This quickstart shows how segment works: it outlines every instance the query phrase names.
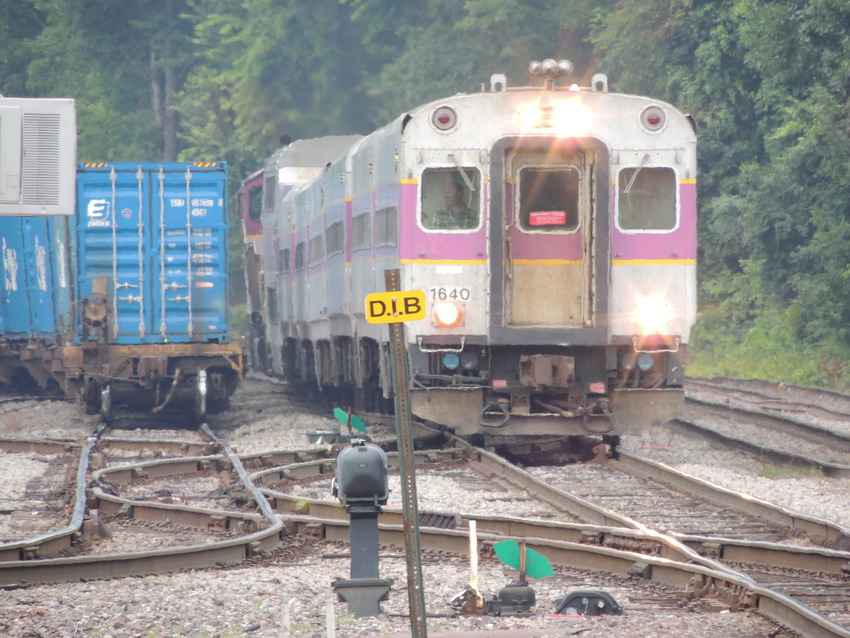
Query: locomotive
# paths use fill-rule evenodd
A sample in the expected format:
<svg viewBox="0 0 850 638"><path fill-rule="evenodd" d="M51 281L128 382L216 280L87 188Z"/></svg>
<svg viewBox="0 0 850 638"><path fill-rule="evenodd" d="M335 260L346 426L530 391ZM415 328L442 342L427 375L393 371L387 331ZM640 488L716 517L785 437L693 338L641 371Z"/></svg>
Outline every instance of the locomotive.
<svg viewBox="0 0 850 638"><path fill-rule="evenodd" d="M246 264L253 361L268 372L318 388L338 402L360 410L387 409L393 390L387 325L367 322L365 296L384 291L384 271L398 270L401 290L424 291L427 301L426 318L405 324L405 344L410 386L409 404L414 415L465 435L616 435L637 433L675 417L682 407L688 335L696 317L696 128L694 120L671 105L653 98L609 92L607 76L594 74L588 87L571 82L572 64L550 59L530 65L535 86L509 87L504 74L491 76L489 90L443 98L409 111L368 136L341 136L295 141L277 151L240 191L240 201L255 201L255 208L242 206L247 251Z"/></svg>

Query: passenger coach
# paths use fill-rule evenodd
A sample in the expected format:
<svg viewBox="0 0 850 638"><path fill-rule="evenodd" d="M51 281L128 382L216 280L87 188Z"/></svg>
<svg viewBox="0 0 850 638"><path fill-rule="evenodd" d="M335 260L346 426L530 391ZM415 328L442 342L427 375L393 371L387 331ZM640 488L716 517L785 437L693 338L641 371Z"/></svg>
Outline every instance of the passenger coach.
<svg viewBox="0 0 850 638"><path fill-rule="evenodd" d="M492 76L489 92L461 94L420 106L366 137L337 137L297 141L281 149L266 162L263 184L261 273L248 277L264 337L267 366L274 373L318 387L357 409L388 407L392 392L387 326L366 322L365 296L384 291L384 270L400 268L401 290L422 290L427 296L427 317L405 325L413 412L421 418L453 428L460 434L631 434L673 418L682 406L685 356L696 309L696 142L694 121L669 104L650 98L609 92L605 75L595 75L588 87L558 83L572 71L569 63L547 60L530 67L541 86L509 88L503 75Z"/></svg>

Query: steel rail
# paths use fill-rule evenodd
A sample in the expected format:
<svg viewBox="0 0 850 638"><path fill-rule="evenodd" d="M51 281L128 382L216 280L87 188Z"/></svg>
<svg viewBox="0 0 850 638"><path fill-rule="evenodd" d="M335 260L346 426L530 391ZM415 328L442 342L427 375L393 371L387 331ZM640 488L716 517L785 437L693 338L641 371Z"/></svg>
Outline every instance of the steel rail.
<svg viewBox="0 0 850 638"><path fill-rule="evenodd" d="M732 390L756 395L771 400L778 401L783 399L796 402L812 401L816 398L822 403L824 399L836 406L840 412L832 408L812 404L815 408L834 415L844 416L850 412L850 395L830 389L808 387L782 382L757 379L746 379L731 377L714 377L710 378L692 377L686 377L685 388L687 392L688 387L700 386L715 390ZM780 386L784 396L780 400L774 396Z"/></svg>
<svg viewBox="0 0 850 638"><path fill-rule="evenodd" d="M323 457L318 459L302 461L295 460L255 472L250 475L252 481L261 485L284 479L300 479L333 474L335 470L335 460L329 457ZM471 448L452 448L443 450L418 450L413 453L417 464L443 462L468 458ZM398 452L387 452L388 467L397 469L399 465ZM304 455L299 454L296 458L303 459ZM264 457L264 461L268 462L270 458Z"/></svg>
<svg viewBox="0 0 850 638"><path fill-rule="evenodd" d="M486 450L476 449L475 463L480 467L499 476L517 487L525 490L556 508L569 513L586 522L609 527L622 527L646 530L645 526L639 522L553 486L508 462L501 457Z"/></svg>
<svg viewBox="0 0 850 638"><path fill-rule="evenodd" d="M695 589L739 597L735 603L754 607L766 615L807 636L848 636L847 629L812 610L798 600L760 585L746 573L721 562L753 564L827 574L844 578L850 568L850 553L835 550L679 534L659 534L631 520L632 527L613 527L537 521L507 517L458 515L457 526L465 526L473 518L482 533L496 534L495 538L542 539L638 553L645 556L692 564L723 573L732 573L737 583L749 583L749 590L758 592L757 598L722 585L701 583ZM295 526L292 530L336 540L347 540L344 530L328 537L327 522L334 521L334 526L346 527L348 516L338 503L292 496L270 489L264 489L274 506L285 515L288 525L309 512L306 527ZM465 452L476 463L514 484L531 490L538 498L561 505L572 496L537 480L499 457L479 450ZM778 512L769 518L796 529L805 528L808 533L819 532L825 538L831 535L819 526L835 526L833 522L813 517L798 518L797 514L765 502L757 502L761 516L767 507ZM665 466L625 454L623 463L633 473L647 475L656 480L667 470L679 489L683 480L693 478ZM728 506L732 498L738 499L734 506L739 509L748 509L753 500L749 497L698 480L684 491L699 493L705 499L707 494L716 491L721 505ZM290 478L319 475L320 463L306 463L302 465L265 471ZM439 533L422 524L422 534L431 534L427 548L445 551L459 551L455 544L438 541ZM401 524L400 512L385 509L378 519L382 529L399 528ZM384 536L380 540L392 544L403 540Z"/></svg>
<svg viewBox="0 0 850 638"><path fill-rule="evenodd" d="M681 534L674 532L667 533L703 556L713 557L726 563L748 563L780 568L794 569L846 577L850 571L850 552L817 547L794 546L774 543Z"/></svg>
<svg viewBox="0 0 850 638"><path fill-rule="evenodd" d="M753 424L790 434L797 437L845 451L850 450L850 435L826 427L805 422L787 415L777 416L766 412L775 412L776 409L765 407L758 409L746 406L733 406L720 399L713 400L706 397L696 397L692 395L686 397L686 402L692 404L709 408L714 415L725 417L734 417L743 413ZM679 418L687 423L692 423L692 420Z"/></svg>
<svg viewBox="0 0 850 638"><path fill-rule="evenodd" d="M804 533L810 538L821 541L826 548L843 550L850 549L850 528L831 520L799 512L770 503L766 501L719 486L679 471L662 463L643 458L621 451L617 460L610 461L611 466L631 474L661 482L671 487L697 496L722 507L730 507L754 514L762 518Z"/></svg>
<svg viewBox="0 0 850 638"><path fill-rule="evenodd" d="M641 578L675 587L691 598L713 595L733 606L748 606L785 627L809 638L850 638L850 630L827 619L793 598L756 584L744 574L728 569L713 569L704 565L674 561L662 557L615 549L536 537L518 536L514 540L524 540L527 547L544 555L554 564L615 574L622 577ZM287 516L287 524L291 531L308 535L320 535L327 540L348 543L348 521L316 518L309 516ZM469 549L468 533L463 531L420 528L422 549L449 552L468 557ZM380 542L386 545L400 546L403 542L403 529L396 525L392 526L380 524L379 528ZM481 532L477 535L485 550L494 543L511 537Z"/></svg>
<svg viewBox="0 0 850 638"><path fill-rule="evenodd" d="M800 569L845 575L850 567L850 553L841 547L812 547L672 533L661 534L628 517L618 515L544 482L490 452L475 450L464 450L464 455L479 459L486 468L520 488L564 511L590 511L596 520L588 519L588 524L541 521L505 516L484 516L442 512L444 521L456 517L456 526L464 526L473 518L481 529L495 533L516 536L544 536L551 539L629 549L681 561L694 561L718 570L724 568L719 561L756 562L775 567ZM832 545L842 545L850 531L829 520L802 514L700 480L658 463L622 453L620 462L611 462L623 466L621 470L665 483L676 489L695 494L720 506L746 510L756 509L757 516L806 533L825 542L833 537ZM305 514L328 520L347 520L347 515L340 503L289 495L275 489L261 488L276 510L287 516ZM255 481L265 483L271 477L303 478L321 476L332 471L327 463L315 461L264 470L253 475ZM378 520L387 525L400 525L401 512L385 507Z"/></svg>
<svg viewBox="0 0 850 638"><path fill-rule="evenodd" d="M651 565L652 579L675 585L694 595L714 593L737 604L749 604L767 616L806 636L850 636L848 631L788 597L757 585L749 577L698 554L708 542L717 545L718 539L664 536L632 521L623 527L559 524L498 517L475 517L475 521L487 520L483 539L489 542L510 536L526 539L528 546L543 552L554 562L626 575L639 563ZM240 562L260 548L276 546L282 530L265 529L239 539L194 546L128 554L0 563L0 585L22 583L21 578L9 580L7 575L21 576L16 568L24 569L27 583L165 572L221 562ZM92 494L102 510L131 508L134 516L147 520L169 520L197 526L261 525L265 517L161 504L149 504L118 498L95 487ZM117 484L135 477L195 471L200 467L216 468L222 457L214 456L191 459L169 459L100 471ZM347 540L347 517L340 506L298 498L297 508L327 508L340 517L319 518L285 514L289 530L313 532L321 525L323 536L332 540ZM522 477L523 472L489 453L475 449L471 461L537 493L546 484ZM468 538L464 532L436 531L423 526L423 547L447 550L446 541L431 539L459 537L457 553L468 551ZM830 559L828 570L839 570L844 553L788 546L788 551ZM748 551L747 559L753 560L756 544L721 539L723 559L734 560L734 551ZM381 542L399 545L403 542L401 527L381 521ZM589 511L605 520L609 513L594 505ZM660 471L661 465L650 461L648 467L653 476ZM313 466L330 466L324 458L314 459ZM781 545L768 550L778 555L786 551ZM552 530L556 530L566 538L551 540ZM256 490L262 503L269 490ZM727 504L731 490L723 490L723 504ZM630 464L629 455L621 455L620 464ZM275 507L287 498L273 495ZM548 497L559 503L564 497L561 493ZM419 456L431 460L437 458L430 453ZM295 460L299 454L281 453ZM647 551L622 550L622 546ZM791 512L792 522L801 516ZM579 503L578 510L585 510L584 503ZM273 517L283 524L276 512Z"/></svg>
<svg viewBox="0 0 850 638"><path fill-rule="evenodd" d="M99 470L94 473L90 501L100 512L123 512L137 520L157 522L167 521L202 529L227 529L247 533L236 539L149 551L101 555L35 559L54 550L54 545L47 544L53 536L67 536L68 542L60 549L66 549L76 542L85 514L88 463L93 440L83 447L78 474L77 508L67 529L17 543L28 550L26 555L0 561L0 586L13 586L160 573L231 563L239 563L261 551L268 551L277 546L284 531L283 522L250 479L241 462L231 447L207 431L225 452L225 456L213 456L159 460ZM256 503L261 514L243 513L134 501L111 494L97 485L98 480L118 484L142 476L158 476L223 467L225 463L232 467Z"/></svg>
<svg viewBox="0 0 850 638"><path fill-rule="evenodd" d="M15 560L35 559L43 555L57 553L68 549L77 542L77 536L83 524L86 508L86 497L87 477L92 451L105 427L101 424L79 449L75 486L73 492L73 508L69 522L65 527L33 537L0 545L0 561ZM47 445L43 439L35 443L35 449ZM53 446L52 442L47 447ZM64 447L69 447L65 442Z"/></svg>
<svg viewBox="0 0 850 638"><path fill-rule="evenodd" d="M475 520L479 530L502 537L537 537L552 540L626 550L683 562L691 561L718 570L727 569L722 563L712 558L703 556L678 539L652 530L604 526L598 525L535 520L509 516L457 514L445 512L440 520L453 520L456 528L468 527L469 521ZM290 517L307 516L324 521L349 521L349 515L339 503L296 497L268 489L263 489L273 506L288 522ZM402 525L402 511L395 509L384 509L378 516L379 524L391 527ZM440 514L433 512L421 512L420 519L427 521L429 515ZM420 523L422 528L431 527L425 523ZM447 551L452 547L444 547Z"/></svg>
<svg viewBox="0 0 850 638"><path fill-rule="evenodd" d="M203 423L200 428L208 437L219 445L225 452L229 462L238 475L241 482L246 489L251 495L263 515L274 525L280 525L281 521L278 515L273 510L263 494L255 485L246 471L239 457L228 443L213 433L207 424Z"/></svg>
<svg viewBox="0 0 850 638"><path fill-rule="evenodd" d="M680 417L667 423L665 427L712 441L739 452L744 452L761 460L765 460L779 464L785 464L804 469L815 468L825 476L832 478L850 478L850 465L831 462L766 446L720 432L704 427L693 421L684 417ZM848 446L846 440L842 447Z"/></svg>

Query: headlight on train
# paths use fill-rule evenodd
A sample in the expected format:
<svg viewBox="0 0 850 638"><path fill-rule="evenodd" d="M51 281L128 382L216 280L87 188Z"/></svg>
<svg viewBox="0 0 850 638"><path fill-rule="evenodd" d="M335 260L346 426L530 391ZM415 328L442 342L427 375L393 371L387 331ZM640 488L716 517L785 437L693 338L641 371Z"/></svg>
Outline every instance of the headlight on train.
<svg viewBox="0 0 850 638"><path fill-rule="evenodd" d="M519 125L523 131L537 128L541 126L542 118L542 114L540 106L536 104L529 104L521 107L517 114Z"/></svg>
<svg viewBox="0 0 850 638"><path fill-rule="evenodd" d="M460 325L463 319L463 308L459 303L452 301L440 301L432 305L432 316L433 324L442 327L452 327Z"/></svg>
<svg viewBox="0 0 850 638"><path fill-rule="evenodd" d="M633 320L639 334L647 335L654 334L670 334L674 315L665 296L661 294L651 294L649 295L638 295L635 300L635 305L633 313Z"/></svg>
<svg viewBox="0 0 850 638"><path fill-rule="evenodd" d="M645 372L649 371L654 366L654 360L651 354L647 353L641 353L637 359L637 364L640 369Z"/></svg>
<svg viewBox="0 0 850 638"><path fill-rule="evenodd" d="M460 358L456 353L452 352L444 355L443 360L443 366L450 370L454 370L458 368L460 364Z"/></svg>
<svg viewBox="0 0 850 638"><path fill-rule="evenodd" d="M582 103L576 100L570 100L556 105L554 113L554 126L558 133L562 135L572 135L586 131L589 125L592 114Z"/></svg>
<svg viewBox="0 0 850 638"><path fill-rule="evenodd" d="M560 136L572 136L584 132L588 129L593 114L579 100L570 100L558 101L550 105L543 105L536 103L527 104L522 106L517 113L518 124L522 131L529 131L541 129L548 129Z"/></svg>
<svg viewBox="0 0 850 638"><path fill-rule="evenodd" d="M461 365L465 370L470 371L478 368L478 356L473 352L467 351L462 354L460 360Z"/></svg>

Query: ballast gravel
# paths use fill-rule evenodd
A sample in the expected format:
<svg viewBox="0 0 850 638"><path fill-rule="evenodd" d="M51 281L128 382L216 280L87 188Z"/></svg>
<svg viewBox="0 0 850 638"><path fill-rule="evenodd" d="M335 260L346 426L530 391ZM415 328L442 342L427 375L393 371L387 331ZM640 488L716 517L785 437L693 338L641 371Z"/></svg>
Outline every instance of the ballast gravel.
<svg viewBox="0 0 850 638"><path fill-rule="evenodd" d="M777 467L740 453L715 448L707 441L682 435L659 426L640 436L624 436L621 445L622 449L647 457L726 488L746 493L789 509L828 519L850 527L850 479L830 478L804 471Z"/></svg>
<svg viewBox="0 0 850 638"><path fill-rule="evenodd" d="M278 564L232 569L218 569L96 582L62 584L4 592L0 600L0 629L5 635L19 637L96 636L100 638L151 637L270 637L324 638L331 636L358 638L410 635L405 562L398 557L402 550L381 551L381 577L394 580L393 590L378 617L356 618L349 614L345 605L336 601L329 584L335 577L347 578L348 564L345 548L324 544L313 551ZM467 631L482 636L513 636L524 630L536 630L526 636L639 637L643 638L766 637L789 638L791 634L777 632L777 626L752 612L730 612L719 607L706 609L672 603L668 593L651 587L632 589L604 576L565 572L533 583L538 603L533 617L458 616L448 603L468 582L468 567L457 558L423 556L428 635L435 638L448 631ZM553 616L553 601L571 590L603 589L625 608L625 614L592 618ZM515 572L491 561L479 566L482 593L491 598L515 576Z"/></svg>
<svg viewBox="0 0 850 638"><path fill-rule="evenodd" d="M324 638L335 635L356 638L410 635L404 551L398 548L381 548L380 575L395 582L378 618L354 618L332 594L332 580L348 577L349 561L346 547L322 543L248 565L142 577L15 588L0 591L0 634L18 637L96 636L102 638L188 636L231 638L244 636ZM443 632L465 631L481 637L535 636L563 636L641 638L702 638L707 635L734 638L789 638L793 635L753 612L729 610L709 602L690 603L647 585L635 586L611 575L556 570L556 576L531 582L538 596L534 617L459 616L449 603L469 581L468 565L458 557L423 555L429 637L440 638ZM848 481L796 475L770 474L767 468L659 427L640 437L624 437L623 447L721 484L792 508L848 523ZM286 413L285 403L265 407L252 395L250 408L239 407L239 393L233 399L237 419L225 434L228 441L241 453L310 447L306 431L326 427L333 420L325 416ZM49 410L40 405L0 414L0 429L7 436L50 436L73 441L89 434L79 405L66 412L63 403L62 416L68 422L56 428ZM443 483L433 492L419 495L440 511L460 511L477 501L484 512L497 513L501 496L490 487L463 480ZM624 615L594 617L551 617L554 599L576 589L598 589L611 594L624 610ZM485 598L492 598L515 577L516 571L486 559L480 566L479 586ZM0 475L9 476L11 458L14 453L0 455ZM15 494L11 481L0 494ZM286 545L300 539L284 539Z"/></svg>
<svg viewBox="0 0 850 638"><path fill-rule="evenodd" d="M63 522L58 516L52 515L43 519L44 504L29 493L28 485L33 481L46 479L45 474L48 470L51 456L26 453L12 453L0 451L0 477L2 477L2 487L0 491L0 544L24 539L38 533L44 533L56 528L51 525L61 526Z"/></svg>

